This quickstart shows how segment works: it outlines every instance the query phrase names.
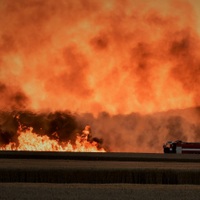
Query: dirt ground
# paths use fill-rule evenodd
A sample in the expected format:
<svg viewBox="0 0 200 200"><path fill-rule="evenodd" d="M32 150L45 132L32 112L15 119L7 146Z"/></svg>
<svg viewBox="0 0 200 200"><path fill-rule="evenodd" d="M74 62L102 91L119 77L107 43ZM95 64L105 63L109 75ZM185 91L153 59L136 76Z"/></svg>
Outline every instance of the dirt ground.
<svg viewBox="0 0 200 200"><path fill-rule="evenodd" d="M40 199L49 199L47 200L56 199L79 200L83 199L102 200L125 200L129 199L136 200L193 200L199 200L200 194L200 185L162 185L128 184L60 184L38 183L0 183L0 200L14 200L18 199L23 200L27 199L31 200Z"/></svg>

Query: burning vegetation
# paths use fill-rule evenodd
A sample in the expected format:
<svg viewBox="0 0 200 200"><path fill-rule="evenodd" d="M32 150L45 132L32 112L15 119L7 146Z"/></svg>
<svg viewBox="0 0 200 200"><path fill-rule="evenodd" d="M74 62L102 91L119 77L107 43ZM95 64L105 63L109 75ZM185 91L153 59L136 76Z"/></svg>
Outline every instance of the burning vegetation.
<svg viewBox="0 0 200 200"><path fill-rule="evenodd" d="M22 113L10 113L8 116L8 113L2 113L3 120L0 125L0 150L9 150L42 151L57 151L80 152L105 152L105 150L102 146L102 140L92 137L90 126L87 125L82 132L78 133L78 125L73 116L68 113L63 113L59 112L48 114L35 114L30 112Z"/></svg>

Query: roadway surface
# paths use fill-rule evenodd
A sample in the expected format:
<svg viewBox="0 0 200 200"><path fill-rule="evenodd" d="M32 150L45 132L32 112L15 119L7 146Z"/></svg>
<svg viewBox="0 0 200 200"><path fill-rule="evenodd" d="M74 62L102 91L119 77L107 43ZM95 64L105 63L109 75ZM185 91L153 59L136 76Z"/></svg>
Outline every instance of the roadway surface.
<svg viewBox="0 0 200 200"><path fill-rule="evenodd" d="M147 184L64 184L42 183L0 183L0 199L7 200L34 200L39 199L46 200L87 200L137 200L199 200L200 194L200 185L159 185L155 184L151 185Z"/></svg>

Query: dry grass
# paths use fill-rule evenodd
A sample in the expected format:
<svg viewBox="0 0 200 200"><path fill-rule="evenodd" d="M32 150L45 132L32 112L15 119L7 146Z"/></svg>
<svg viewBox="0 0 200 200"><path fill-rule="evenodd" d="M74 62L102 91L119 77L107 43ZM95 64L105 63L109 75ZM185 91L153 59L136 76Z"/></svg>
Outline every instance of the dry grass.
<svg viewBox="0 0 200 200"><path fill-rule="evenodd" d="M108 183L123 183L146 184L200 184L200 163L180 163L144 162L123 162L103 161L89 161L82 161L48 160L22 160L18 159L14 160L9 160L5 159L1 161L0 170L0 182L17 182L50 183L93 183L97 184L99 183L103 184Z"/></svg>
<svg viewBox="0 0 200 200"><path fill-rule="evenodd" d="M1 159L0 172L0 199L8 200L13 199L18 199L22 200L27 199L66 199L70 200L83 199L104 200L108 199L111 200L132 199L137 200L141 199L156 200L154 199L171 200L199 200L200 192L200 163L196 162L141 162L95 161L88 161L56 160L12 159Z"/></svg>
<svg viewBox="0 0 200 200"><path fill-rule="evenodd" d="M70 170L27 170L23 171L19 170L2 170L0 173L0 182L35 182L58 183L127 183L148 184L200 184L200 171L172 170L152 170L148 169L120 170L80 170L72 169Z"/></svg>

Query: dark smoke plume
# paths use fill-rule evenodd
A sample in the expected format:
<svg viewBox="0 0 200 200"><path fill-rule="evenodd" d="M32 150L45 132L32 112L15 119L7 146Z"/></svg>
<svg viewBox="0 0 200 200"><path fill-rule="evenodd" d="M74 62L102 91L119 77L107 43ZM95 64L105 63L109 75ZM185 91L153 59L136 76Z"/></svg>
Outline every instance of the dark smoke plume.
<svg viewBox="0 0 200 200"><path fill-rule="evenodd" d="M65 141L65 142L70 140L72 141L76 139L76 134L81 132L82 125L78 125L78 124L75 118L71 113L67 112L42 113L36 113L25 111L17 111L13 112L1 112L0 115L0 140L1 144L7 144L10 142L17 142L17 136L18 138L17 132L19 128L20 124L22 130L31 127L33 128L33 132L38 134L39 135L46 135L50 137L52 139L59 139L60 142Z"/></svg>
<svg viewBox="0 0 200 200"><path fill-rule="evenodd" d="M1 97L0 106L0 111L6 111L21 110L26 109L27 105L29 102L28 97L19 89L15 87L11 87L5 84L0 82L0 99Z"/></svg>

